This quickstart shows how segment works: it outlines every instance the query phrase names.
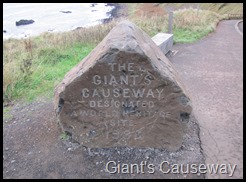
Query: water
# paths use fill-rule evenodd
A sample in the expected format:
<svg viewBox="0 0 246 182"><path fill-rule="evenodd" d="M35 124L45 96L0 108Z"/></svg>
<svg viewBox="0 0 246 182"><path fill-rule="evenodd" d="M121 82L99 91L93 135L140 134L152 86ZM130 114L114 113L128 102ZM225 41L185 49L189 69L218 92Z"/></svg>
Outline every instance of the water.
<svg viewBox="0 0 246 182"><path fill-rule="evenodd" d="M102 19L109 18L108 12L110 12L114 7L110 6L106 6L106 3L96 3L93 7L92 3L3 3L3 30L6 30L6 33L3 33L3 38L19 38L31 36L38 35L43 32L56 32L67 31L75 29L78 27L86 27L98 24L100 24ZM18 26L14 23L22 19L32 20L36 21L33 24ZM63 13L60 11L70 11L73 13Z"/></svg>

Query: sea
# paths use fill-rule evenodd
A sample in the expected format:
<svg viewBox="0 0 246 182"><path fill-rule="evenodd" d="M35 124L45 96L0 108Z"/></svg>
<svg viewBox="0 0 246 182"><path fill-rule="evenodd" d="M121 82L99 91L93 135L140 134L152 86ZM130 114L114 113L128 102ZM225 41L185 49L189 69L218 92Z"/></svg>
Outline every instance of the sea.
<svg viewBox="0 0 246 182"><path fill-rule="evenodd" d="M111 16L110 13L114 7L112 6L108 6L107 3L3 3L3 39L14 38L19 39L38 35L44 32L59 32L70 31L75 29L79 27L87 27L103 23L103 21ZM34 23L26 25L16 26L16 22L22 19L27 20L34 20Z"/></svg>

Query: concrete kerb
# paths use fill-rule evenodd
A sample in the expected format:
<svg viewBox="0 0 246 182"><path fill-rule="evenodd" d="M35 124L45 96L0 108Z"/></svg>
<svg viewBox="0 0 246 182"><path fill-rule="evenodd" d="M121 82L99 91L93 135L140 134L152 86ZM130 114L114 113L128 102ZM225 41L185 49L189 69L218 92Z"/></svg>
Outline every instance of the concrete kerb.
<svg viewBox="0 0 246 182"><path fill-rule="evenodd" d="M238 33L242 36L243 36L243 34L239 29L239 23L243 22L243 20L238 21L235 25L235 28Z"/></svg>

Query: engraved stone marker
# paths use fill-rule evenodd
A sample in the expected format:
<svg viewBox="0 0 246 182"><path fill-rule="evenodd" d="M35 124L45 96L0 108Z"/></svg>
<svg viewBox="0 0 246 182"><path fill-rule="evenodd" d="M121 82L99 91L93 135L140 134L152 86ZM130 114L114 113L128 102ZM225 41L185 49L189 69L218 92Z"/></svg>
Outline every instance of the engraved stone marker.
<svg viewBox="0 0 246 182"><path fill-rule="evenodd" d="M183 129L187 123L182 122L182 117L188 116L191 112L190 100L183 87L178 80L177 74L169 61L148 35L131 22L127 21L123 21L113 28L100 44L85 58L75 67L71 71L67 73L64 79L55 89L55 108L59 123L64 131L69 132L76 141L88 147L111 147L118 146L141 147L150 147L166 149L170 151L175 151L180 148L184 134Z"/></svg>

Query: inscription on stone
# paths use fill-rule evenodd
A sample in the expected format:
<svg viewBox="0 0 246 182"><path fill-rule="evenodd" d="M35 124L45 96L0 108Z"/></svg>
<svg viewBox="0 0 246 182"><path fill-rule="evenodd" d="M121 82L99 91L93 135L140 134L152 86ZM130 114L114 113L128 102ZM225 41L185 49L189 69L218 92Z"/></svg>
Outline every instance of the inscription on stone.
<svg viewBox="0 0 246 182"><path fill-rule="evenodd" d="M115 146L148 147L163 148L172 151L176 150L182 145L183 129L186 124L181 122L183 114L188 115L191 113L190 101L183 87L178 80L178 76L168 60L147 34L146 34L135 25L127 21L118 24L91 53L67 74L61 84L58 85L55 90L55 108L59 123L63 130L69 132L75 140L89 147L111 147Z"/></svg>

